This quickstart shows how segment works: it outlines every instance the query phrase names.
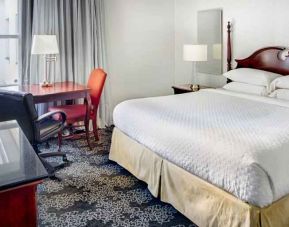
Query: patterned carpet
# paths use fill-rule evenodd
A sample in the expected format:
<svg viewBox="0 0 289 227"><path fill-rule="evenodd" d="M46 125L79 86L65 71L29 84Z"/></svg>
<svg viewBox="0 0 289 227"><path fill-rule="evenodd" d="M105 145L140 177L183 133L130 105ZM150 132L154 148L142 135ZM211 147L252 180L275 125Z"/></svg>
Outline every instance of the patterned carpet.
<svg viewBox="0 0 289 227"><path fill-rule="evenodd" d="M150 194L145 183L141 182L117 164L108 160L108 154L110 145L111 129L104 129L100 131L100 141L95 144L95 149L91 151L87 148L85 140L71 141L64 141L62 151L69 152L68 159L72 162L69 166L57 172L57 176L61 181L46 180L43 184L38 187L39 226L127 226L174 226L178 227L185 226L189 226L196 227L190 221L178 212L171 206L161 202ZM40 149L44 152L57 150L56 139L50 142L50 148L42 147Z"/></svg>

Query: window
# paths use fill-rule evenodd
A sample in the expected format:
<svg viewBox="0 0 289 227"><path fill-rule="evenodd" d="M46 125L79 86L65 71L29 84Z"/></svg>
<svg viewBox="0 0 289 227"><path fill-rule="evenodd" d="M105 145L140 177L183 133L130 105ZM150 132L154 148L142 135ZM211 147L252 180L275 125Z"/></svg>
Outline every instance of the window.
<svg viewBox="0 0 289 227"><path fill-rule="evenodd" d="M0 73L0 86L17 84L19 80L19 35L18 8L18 0L0 0Z"/></svg>

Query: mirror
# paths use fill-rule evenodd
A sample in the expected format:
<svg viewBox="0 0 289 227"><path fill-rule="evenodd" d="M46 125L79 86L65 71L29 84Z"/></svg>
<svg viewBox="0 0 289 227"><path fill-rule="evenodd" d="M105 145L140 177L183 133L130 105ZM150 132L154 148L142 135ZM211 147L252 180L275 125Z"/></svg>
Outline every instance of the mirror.
<svg viewBox="0 0 289 227"><path fill-rule="evenodd" d="M208 10L198 11L197 17L198 29L198 44L203 44L207 45L208 50L207 61L203 62L197 62L197 72L201 73L218 75L222 75L222 62L223 56L222 52L223 48L222 43L222 9L214 9Z"/></svg>

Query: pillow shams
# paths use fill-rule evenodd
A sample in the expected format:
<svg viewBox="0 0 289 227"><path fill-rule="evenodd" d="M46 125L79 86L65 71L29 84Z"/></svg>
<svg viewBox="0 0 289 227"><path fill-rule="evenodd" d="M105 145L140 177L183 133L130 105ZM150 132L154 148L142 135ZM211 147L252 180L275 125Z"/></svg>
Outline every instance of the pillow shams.
<svg viewBox="0 0 289 227"><path fill-rule="evenodd" d="M289 89L289 74L288 76L284 76L277 78L271 83L270 87L270 91L273 91L277 89Z"/></svg>
<svg viewBox="0 0 289 227"><path fill-rule="evenodd" d="M269 97L280 99L289 101L289 90L287 89L278 89L276 90L268 96L271 96Z"/></svg>
<svg viewBox="0 0 289 227"><path fill-rule="evenodd" d="M225 73L223 75L227 78L235 82L239 82L249 84L256 85L265 86L269 88L271 82L278 77L281 77L282 75L265 71L261 70L254 69L248 68L237 68L239 69L232 70Z"/></svg>
<svg viewBox="0 0 289 227"><path fill-rule="evenodd" d="M244 83L236 82L232 82L227 84L223 87L223 89L232 91L244 93L249 94L251 94L263 96L267 96L267 88L264 86L253 85Z"/></svg>

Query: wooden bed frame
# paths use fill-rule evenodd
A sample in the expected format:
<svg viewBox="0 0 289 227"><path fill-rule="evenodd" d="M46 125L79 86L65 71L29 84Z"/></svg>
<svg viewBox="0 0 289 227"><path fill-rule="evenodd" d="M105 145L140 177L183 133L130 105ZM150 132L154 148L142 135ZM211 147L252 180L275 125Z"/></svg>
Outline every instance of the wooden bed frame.
<svg viewBox="0 0 289 227"><path fill-rule="evenodd" d="M289 57L285 60L283 60L279 59L278 54L282 51L286 49L285 47L277 47L271 46L273 47L267 47L260 49L256 51L251 55L247 58L243 59L236 59L237 65L236 69L237 68L250 68L262 70L271 72L283 75L289 75ZM227 43L227 69L228 71L232 70L232 57L231 34L231 30L232 26L230 22L228 22L227 29L227 36L228 34Z"/></svg>

